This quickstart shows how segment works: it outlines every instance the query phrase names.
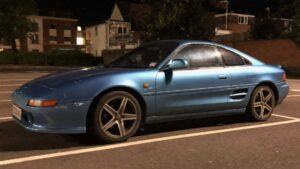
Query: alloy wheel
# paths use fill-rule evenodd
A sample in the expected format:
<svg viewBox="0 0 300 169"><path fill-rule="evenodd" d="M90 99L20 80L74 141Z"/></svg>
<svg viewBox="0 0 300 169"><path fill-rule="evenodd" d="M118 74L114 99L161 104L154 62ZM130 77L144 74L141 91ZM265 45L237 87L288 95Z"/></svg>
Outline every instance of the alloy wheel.
<svg viewBox="0 0 300 169"><path fill-rule="evenodd" d="M272 114L275 103L275 100L273 92L269 87L263 87L265 86L258 88L254 94L254 97L252 101L252 110L256 117L257 117L261 120L265 120L270 117L271 113Z"/></svg>
<svg viewBox="0 0 300 169"><path fill-rule="evenodd" d="M116 96L106 101L100 111L99 121L101 130L109 137L117 139L125 137L135 129L138 119L138 109L131 98L124 96Z"/></svg>

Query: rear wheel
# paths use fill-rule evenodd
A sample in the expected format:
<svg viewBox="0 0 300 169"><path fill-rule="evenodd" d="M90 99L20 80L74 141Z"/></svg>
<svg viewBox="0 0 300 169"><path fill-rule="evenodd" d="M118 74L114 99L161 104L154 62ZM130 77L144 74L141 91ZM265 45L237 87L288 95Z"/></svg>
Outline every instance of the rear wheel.
<svg viewBox="0 0 300 169"><path fill-rule="evenodd" d="M99 139L105 142L111 143L116 142L125 141L130 137L135 134L139 127L140 126L142 113L141 112L141 108L136 98L129 93L122 91L114 91L107 94L102 97L93 113L91 120L91 129L93 134Z"/></svg>
<svg viewBox="0 0 300 169"><path fill-rule="evenodd" d="M273 110L275 106L275 102L276 102L274 93L272 89L268 86L260 86L256 88L253 93L248 107L249 114L253 120L258 121L265 121L269 119L273 112Z"/></svg>

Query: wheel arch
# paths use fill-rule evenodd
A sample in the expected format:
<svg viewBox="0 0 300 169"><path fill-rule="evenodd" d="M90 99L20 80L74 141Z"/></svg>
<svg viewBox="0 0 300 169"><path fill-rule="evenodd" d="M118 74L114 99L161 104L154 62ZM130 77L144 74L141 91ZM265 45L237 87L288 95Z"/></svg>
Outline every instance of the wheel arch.
<svg viewBox="0 0 300 169"><path fill-rule="evenodd" d="M131 94L136 98L140 105L142 110L142 125L145 121L145 118L147 110L146 105L146 103L144 99L140 93L133 89L129 87L121 86L115 86L104 90L98 94L98 95L94 97L90 106L88 110L86 121L86 125L88 128L92 112L95 110L97 103L101 97L108 93L115 91L122 91L127 92Z"/></svg>
<svg viewBox="0 0 300 169"><path fill-rule="evenodd" d="M275 98L276 102L275 104L276 106L279 98L279 92L276 86L273 82L269 81L263 81L259 83L255 88L256 88L260 86L266 86L270 87L273 91L275 95Z"/></svg>

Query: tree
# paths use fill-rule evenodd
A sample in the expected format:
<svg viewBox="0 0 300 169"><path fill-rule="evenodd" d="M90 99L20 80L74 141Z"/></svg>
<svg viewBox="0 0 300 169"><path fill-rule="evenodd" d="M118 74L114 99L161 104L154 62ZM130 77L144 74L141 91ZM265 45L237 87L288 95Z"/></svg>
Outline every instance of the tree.
<svg viewBox="0 0 300 169"><path fill-rule="evenodd" d="M291 35L294 40L299 43L300 43L300 0L297 0L297 4L296 2L295 5L297 8L295 17L293 18L294 20L292 26L292 30Z"/></svg>
<svg viewBox="0 0 300 169"><path fill-rule="evenodd" d="M143 24L151 40L152 39L210 39L214 35L215 31L215 25L214 17L213 13L209 12L206 5L206 1L202 0L148 0L147 3L152 6L152 11L149 15L145 17Z"/></svg>
<svg viewBox="0 0 300 169"><path fill-rule="evenodd" d="M269 39L278 38L281 34L283 31L276 20L270 19L272 18L264 17L256 17L254 24L252 25L251 32L250 32L253 38L258 39Z"/></svg>
<svg viewBox="0 0 300 169"><path fill-rule="evenodd" d="M11 45L13 50L17 50L16 47L16 39L18 39L23 40L30 28L30 22L27 18L26 16L32 14L36 13L35 2L32 0L0 0L0 39L5 39L9 41Z"/></svg>

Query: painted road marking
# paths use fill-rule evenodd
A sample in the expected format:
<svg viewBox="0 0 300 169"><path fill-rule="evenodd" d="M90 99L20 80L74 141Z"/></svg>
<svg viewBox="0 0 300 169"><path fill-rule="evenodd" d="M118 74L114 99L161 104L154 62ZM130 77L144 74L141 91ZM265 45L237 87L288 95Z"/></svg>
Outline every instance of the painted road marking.
<svg viewBox="0 0 300 169"><path fill-rule="evenodd" d="M289 95L286 97L300 97L300 95Z"/></svg>
<svg viewBox="0 0 300 169"><path fill-rule="evenodd" d="M300 90L296 89L291 89L290 91L296 92L300 92Z"/></svg>
<svg viewBox="0 0 300 169"><path fill-rule="evenodd" d="M300 81L300 79L287 79L287 81Z"/></svg>
<svg viewBox="0 0 300 169"><path fill-rule="evenodd" d="M14 91L2 91L4 92L0 92L0 94L9 94L13 92Z"/></svg>
<svg viewBox="0 0 300 169"><path fill-rule="evenodd" d="M272 116L283 118L294 120L300 120L300 118L297 118L289 116L282 115L276 114L272 114Z"/></svg>
<svg viewBox="0 0 300 169"><path fill-rule="evenodd" d="M0 100L0 103L3 102L1 103L6 102L11 102L11 100Z"/></svg>
<svg viewBox="0 0 300 169"><path fill-rule="evenodd" d="M20 86L24 84L6 84L4 85L0 85L0 87L7 87L16 86Z"/></svg>
<svg viewBox="0 0 300 169"><path fill-rule="evenodd" d="M265 124L261 124L241 127L239 127L228 129L223 129L211 131L199 132L194 133L163 137L143 140L138 141L128 142L118 144L114 144L105 146L98 146L91 148L86 148L75 150L47 154L41 155L31 156L25 157L6 160L0 161L0 166L15 164L20 163L33 161L53 158L65 156L75 155L101 151L119 148L121 148L140 145L159 142L168 141L179 139L195 137L200 136L216 134L232 132L237 131L247 130L259 128L263 128L282 125L296 123L300 122L299 118L290 117L286 116L276 115L274 116L286 118L285 117L289 119L294 119L292 120L284 121Z"/></svg>
<svg viewBox="0 0 300 169"><path fill-rule="evenodd" d="M0 79L0 82L15 81L25 81L34 80L32 79Z"/></svg>
<svg viewBox="0 0 300 169"><path fill-rule="evenodd" d="M12 117L0 117L0 120L12 120Z"/></svg>
<svg viewBox="0 0 300 169"><path fill-rule="evenodd" d="M32 79L30 80L35 79L40 77L42 76L34 76L22 77L18 77L10 76L9 74L9 77L5 76L4 78L4 76L0 76L0 81L3 80L8 80L6 81L17 79L30 79L28 80Z"/></svg>

